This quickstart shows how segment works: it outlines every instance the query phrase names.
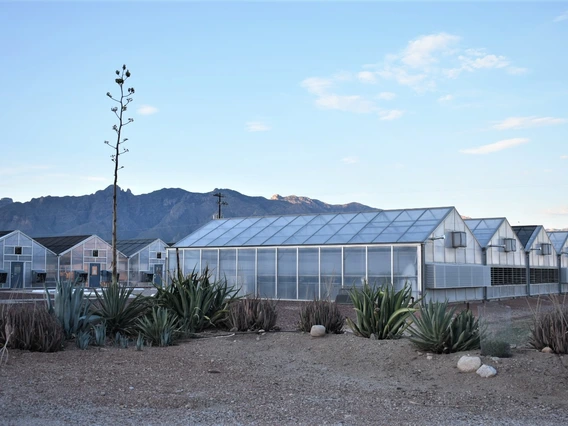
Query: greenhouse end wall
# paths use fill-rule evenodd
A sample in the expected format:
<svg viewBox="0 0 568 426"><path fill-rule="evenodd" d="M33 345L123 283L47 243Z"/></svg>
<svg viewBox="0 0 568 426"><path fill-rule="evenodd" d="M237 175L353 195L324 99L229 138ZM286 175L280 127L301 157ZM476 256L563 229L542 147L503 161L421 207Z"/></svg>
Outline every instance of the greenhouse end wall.
<svg viewBox="0 0 568 426"><path fill-rule="evenodd" d="M341 288L361 287L365 281L371 284L393 283L396 289L401 289L407 282L412 288L413 297L419 298L421 290L421 249L420 245L378 245L374 246L322 246L243 248L225 248L207 249L179 248L176 255L176 248L168 249L168 275L173 277L178 268L177 260L179 256L179 268L184 274L208 269L215 279L226 277L229 285L237 286L240 295L255 295L266 298L292 300L334 299Z"/></svg>

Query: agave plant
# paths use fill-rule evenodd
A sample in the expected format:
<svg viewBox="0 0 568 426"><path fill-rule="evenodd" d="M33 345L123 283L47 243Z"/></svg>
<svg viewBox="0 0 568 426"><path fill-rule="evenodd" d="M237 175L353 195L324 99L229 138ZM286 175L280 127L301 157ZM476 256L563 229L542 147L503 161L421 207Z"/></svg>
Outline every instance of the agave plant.
<svg viewBox="0 0 568 426"><path fill-rule="evenodd" d="M91 324L99 319L99 317L90 313L90 302L84 295L84 285L75 283L68 281L63 282L57 281L55 291L53 302L46 286L45 289L48 312L54 314L62 326L67 340L77 336L80 331L88 331Z"/></svg>
<svg viewBox="0 0 568 426"><path fill-rule="evenodd" d="M350 318L346 319L347 323L356 335L368 338L372 336L378 339L391 339L400 337L409 325L410 315L417 310L416 305L419 301L413 299L411 286L407 284L399 291L395 291L394 286L388 283L381 286L370 286L366 281L362 288L352 288L349 294L357 315L357 323L353 322Z"/></svg>
<svg viewBox="0 0 568 426"><path fill-rule="evenodd" d="M152 345L156 345L162 347L171 345L180 332L178 326L179 320L176 314L163 307L154 307L149 314L138 321L138 328L140 332L139 336L139 340L143 337Z"/></svg>
<svg viewBox="0 0 568 426"><path fill-rule="evenodd" d="M181 273L171 279L171 283L163 287L156 286L157 292L155 296L158 305L166 308L177 314L184 332L191 333L199 332L210 326L214 327L225 324L227 320L228 308L231 303L239 298L237 294L238 290L229 286L226 279L212 282L210 272L206 268L200 275L195 271L184 277Z"/></svg>
<svg viewBox="0 0 568 426"><path fill-rule="evenodd" d="M326 333L333 333L338 334L342 332L343 326L345 321L345 317L341 313L339 309L335 303L327 300L314 300L302 305L300 309L299 329L308 333L313 325L322 325L326 328Z"/></svg>
<svg viewBox="0 0 568 426"><path fill-rule="evenodd" d="M419 348L425 351L436 353L450 353L475 349L480 348L481 329L480 331L479 320L475 318L470 310L463 311L455 315L456 308L448 308L448 301L443 302L431 302L426 304L421 307L417 315L413 315L413 326L409 328L410 340Z"/></svg>
<svg viewBox="0 0 568 426"><path fill-rule="evenodd" d="M104 320L107 332L113 334L120 333L127 336L135 336L137 322L140 317L144 315L149 307L149 300L140 294L132 296L133 289L121 286L117 283L112 283L107 287L102 289L101 292L95 291L97 302L97 306L93 309L93 313Z"/></svg>

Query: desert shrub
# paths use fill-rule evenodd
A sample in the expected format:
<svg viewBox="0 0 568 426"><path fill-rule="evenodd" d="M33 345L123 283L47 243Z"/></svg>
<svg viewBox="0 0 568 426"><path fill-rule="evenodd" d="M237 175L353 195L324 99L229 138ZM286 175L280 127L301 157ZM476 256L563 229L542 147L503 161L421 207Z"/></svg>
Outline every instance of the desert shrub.
<svg viewBox="0 0 568 426"><path fill-rule="evenodd" d="M269 331L275 327L277 318L276 302L269 300L255 297L236 300L230 304L228 316L228 327L231 329L237 329L238 331L261 330Z"/></svg>
<svg viewBox="0 0 568 426"><path fill-rule="evenodd" d="M78 348L84 350L86 350L91 342L92 338L90 331L86 330L80 330L77 334L75 338L75 343Z"/></svg>
<svg viewBox="0 0 568 426"><path fill-rule="evenodd" d="M200 274L195 271L185 276L180 273L170 279L171 283L162 287L156 286L157 292L155 296L157 304L172 311L178 316L182 330L187 333L202 332L205 328L226 325L230 304L239 298L234 287L229 286L226 279L211 282L211 275L207 268Z"/></svg>
<svg viewBox="0 0 568 426"><path fill-rule="evenodd" d="M410 339L416 346L422 350L437 353L450 353L476 349L479 349L480 345L481 332L479 325L479 320L475 318L470 310L464 310L455 316L455 308L448 309L448 301L443 302L432 302L422 305L417 314L412 314L413 318L413 324L408 330L410 334Z"/></svg>
<svg viewBox="0 0 568 426"><path fill-rule="evenodd" d="M107 337L107 332L106 323L103 321L93 326L93 337L94 337L93 341L95 345L100 347L105 346Z"/></svg>
<svg viewBox="0 0 568 426"><path fill-rule="evenodd" d="M65 336L60 323L43 305L39 306L35 304L14 304L2 310L1 314L0 323L3 335L0 338L5 345L9 348L43 352L54 352L62 349Z"/></svg>
<svg viewBox="0 0 568 426"><path fill-rule="evenodd" d="M65 338L70 339L76 336L79 331L87 331L92 323L99 318L90 313L90 302L84 295L84 286L67 281L62 282L58 281L55 290L53 302L46 286L45 288L47 305L49 313L53 314L59 321L63 328L65 334Z"/></svg>
<svg viewBox="0 0 568 426"><path fill-rule="evenodd" d="M531 329L530 345L539 350L545 347L550 347L554 353L561 354L568 354L568 307L560 303L557 298L551 298L553 305L552 311L548 312L542 312L539 305L535 313L533 325Z"/></svg>
<svg viewBox="0 0 568 426"><path fill-rule="evenodd" d="M299 328L302 331L309 332L313 325L322 325L326 328L326 333L333 333L338 334L342 332L345 319L336 304L330 301L322 300L315 300L301 305L300 311Z"/></svg>
<svg viewBox="0 0 568 426"><path fill-rule="evenodd" d="M362 288L354 288L350 290L350 297L357 315L357 320L355 324L350 318L346 319L347 323L352 329L356 335L369 338L373 335L378 339L391 339L400 337L409 324L408 321L411 314L418 309L414 307L418 303L412 296L411 287L407 285L397 292L392 284L386 284L379 286L371 286L365 282Z"/></svg>
<svg viewBox="0 0 568 426"><path fill-rule="evenodd" d="M111 283L108 287L100 289L102 291L95 291L97 302L96 307L92 309L93 314L102 319L106 324L106 331L112 335L119 332L123 335L132 336L136 334L136 327L138 319L146 313L149 307L149 303L148 299L140 294L132 297L132 293L133 289L121 286L117 283Z"/></svg>
<svg viewBox="0 0 568 426"><path fill-rule="evenodd" d="M176 314L163 307L154 307L148 315L138 320L139 337L138 341L142 337L152 345L163 347L172 345L174 341L179 335L179 320Z"/></svg>
<svg viewBox="0 0 568 426"><path fill-rule="evenodd" d="M509 342L503 340L490 338L486 338L481 341L481 355L488 356L503 358L511 357L511 346Z"/></svg>

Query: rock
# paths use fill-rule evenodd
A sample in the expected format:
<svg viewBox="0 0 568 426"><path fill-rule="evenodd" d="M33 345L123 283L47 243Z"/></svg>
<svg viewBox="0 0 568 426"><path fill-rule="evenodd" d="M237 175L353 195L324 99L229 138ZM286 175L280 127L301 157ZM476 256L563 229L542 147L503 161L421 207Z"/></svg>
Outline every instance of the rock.
<svg viewBox="0 0 568 426"><path fill-rule="evenodd" d="M550 347L546 346L548 347L544 347L541 351L543 353L553 353L553 351Z"/></svg>
<svg viewBox="0 0 568 426"><path fill-rule="evenodd" d="M372 333L369 338L371 339L369 340L377 340L377 338L376 334Z"/></svg>
<svg viewBox="0 0 568 426"><path fill-rule="evenodd" d="M486 378L493 377L497 374L497 370L494 367L487 365L484 364L477 369L476 373L481 377Z"/></svg>
<svg viewBox="0 0 568 426"><path fill-rule="evenodd" d="M325 336L325 331L326 333L325 327L322 325L313 325L311 328L310 335L314 337L320 337Z"/></svg>
<svg viewBox="0 0 568 426"><path fill-rule="evenodd" d="M491 360L498 363L500 360L500 358L498 357L490 357Z"/></svg>
<svg viewBox="0 0 568 426"><path fill-rule="evenodd" d="M475 371L481 367L481 359L478 357L462 356L459 360L457 366L460 372L471 372Z"/></svg>
<svg viewBox="0 0 568 426"><path fill-rule="evenodd" d="M426 360L432 360L433 358L433 356L429 354L428 354L426 358L428 359Z"/></svg>
<svg viewBox="0 0 568 426"><path fill-rule="evenodd" d="M234 327L230 329L230 332L237 332L238 330L238 328L236 327Z"/></svg>

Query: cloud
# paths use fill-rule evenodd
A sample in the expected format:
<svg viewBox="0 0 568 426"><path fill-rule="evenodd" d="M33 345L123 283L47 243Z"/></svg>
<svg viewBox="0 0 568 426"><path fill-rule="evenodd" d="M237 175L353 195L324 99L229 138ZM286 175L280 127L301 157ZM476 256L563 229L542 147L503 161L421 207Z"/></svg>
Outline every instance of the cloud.
<svg viewBox="0 0 568 426"><path fill-rule="evenodd" d="M374 72L368 71L362 71L357 74L357 79L363 83L367 83L372 84L376 83L376 77Z"/></svg>
<svg viewBox="0 0 568 426"><path fill-rule="evenodd" d="M529 117L510 117L500 122L498 122L492 126L495 129L500 130L519 129L524 128L545 126L563 124L567 122L568 120L563 118L547 117L527 116Z"/></svg>
<svg viewBox="0 0 568 426"><path fill-rule="evenodd" d="M439 97L438 100L440 102L448 102L454 99L455 98L451 95L449 94Z"/></svg>
<svg viewBox="0 0 568 426"><path fill-rule="evenodd" d="M404 50L401 55L401 62L413 68L421 68L439 62L438 54L450 54L453 47L460 41L460 37L444 33L438 34L434 34L421 36L416 39L410 41Z"/></svg>
<svg viewBox="0 0 568 426"><path fill-rule="evenodd" d="M564 160L568 159L568 155L562 155L561 154L560 159Z"/></svg>
<svg viewBox="0 0 568 426"><path fill-rule="evenodd" d="M148 105L142 105L137 109L137 113L141 115L152 115L158 112L158 109L155 107Z"/></svg>
<svg viewBox="0 0 568 426"><path fill-rule="evenodd" d="M354 156L350 156L343 158L341 161L346 164L354 164L358 162L359 161L358 157Z"/></svg>
<svg viewBox="0 0 568 426"><path fill-rule="evenodd" d="M384 111L379 111L380 120L384 120L389 121L397 119L402 117L404 113L404 111L398 110L382 110Z"/></svg>
<svg viewBox="0 0 568 426"><path fill-rule="evenodd" d="M377 95L378 100L379 99L386 100L391 100L395 98L396 96L396 94L392 92L382 92Z"/></svg>
<svg viewBox="0 0 568 426"><path fill-rule="evenodd" d="M507 72L512 75L521 75L526 74L530 71L526 68L509 66L506 69Z"/></svg>
<svg viewBox="0 0 568 426"><path fill-rule="evenodd" d="M565 207L561 207L553 209L549 209L545 211L546 214L553 215L568 215L568 207L564 206Z"/></svg>
<svg viewBox="0 0 568 426"><path fill-rule="evenodd" d="M80 178L83 180L84 180L96 182L103 182L107 180L108 179L104 177L90 176L85 176Z"/></svg>
<svg viewBox="0 0 568 426"><path fill-rule="evenodd" d="M320 95L327 91L332 85L332 81L331 79L315 77L311 77L302 81L301 86L305 88L308 92L313 94Z"/></svg>
<svg viewBox="0 0 568 426"><path fill-rule="evenodd" d="M334 94L330 94L319 97L316 101L316 105L324 109L331 109L343 111L347 111L357 113L369 113L375 110L376 108L375 104L371 101L367 100L360 96L356 95L346 96L342 96Z"/></svg>
<svg viewBox="0 0 568 426"><path fill-rule="evenodd" d="M260 132L267 131L271 130L271 127L261 122L257 121L252 121L254 122L247 122L246 125L246 130L249 132Z"/></svg>
<svg viewBox="0 0 568 426"><path fill-rule="evenodd" d="M499 141L495 143L481 146L475 148L460 150L461 153L468 154L475 154L473 155L482 154L486 154L496 152L529 142L529 139L525 138L513 138Z"/></svg>
<svg viewBox="0 0 568 426"><path fill-rule="evenodd" d="M553 22L560 22L566 20L568 20L568 10L567 10L561 14L557 16L553 19Z"/></svg>

